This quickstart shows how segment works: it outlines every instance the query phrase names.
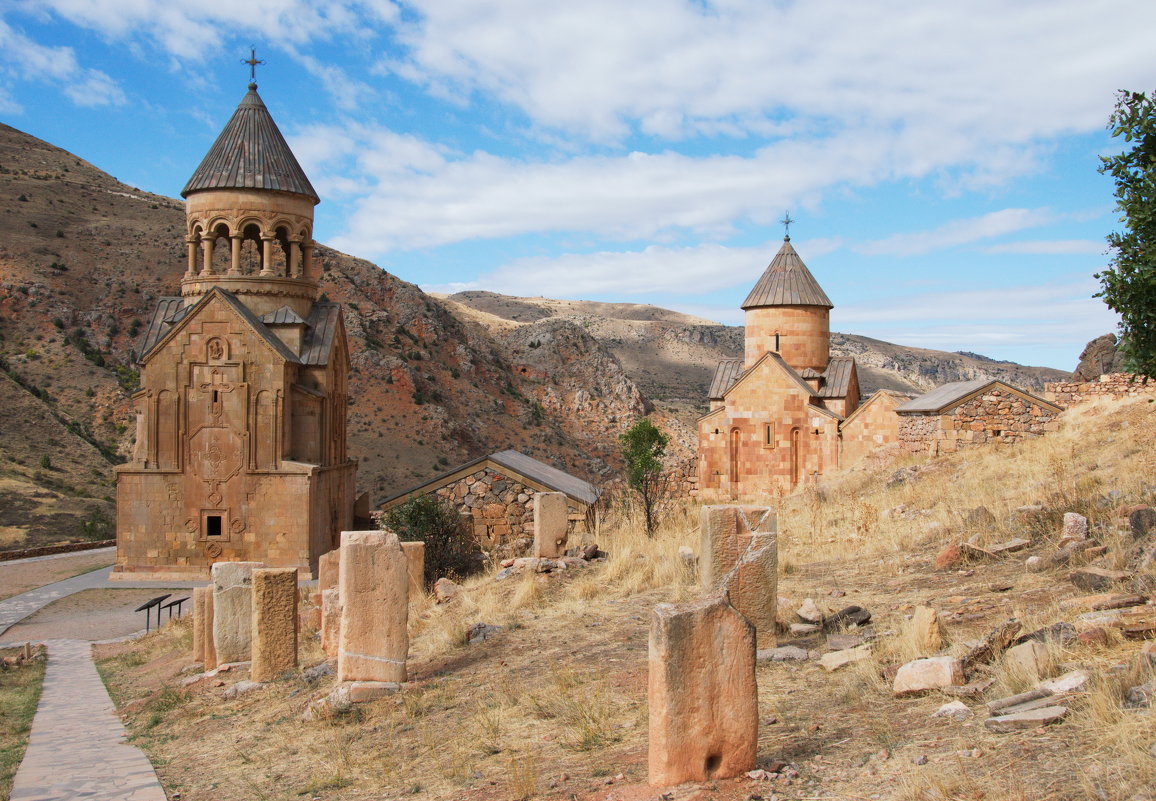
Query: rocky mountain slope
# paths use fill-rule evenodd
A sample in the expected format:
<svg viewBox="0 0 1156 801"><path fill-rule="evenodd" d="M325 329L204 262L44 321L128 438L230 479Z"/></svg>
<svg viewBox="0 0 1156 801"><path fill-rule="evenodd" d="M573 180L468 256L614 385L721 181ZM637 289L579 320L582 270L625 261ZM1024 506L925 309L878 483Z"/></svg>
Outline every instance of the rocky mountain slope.
<svg viewBox="0 0 1156 801"><path fill-rule="evenodd" d="M358 487L376 501L457 463L497 450L513 447L600 484L618 467L616 435L650 410L674 436L674 455L686 459L693 451L693 420L704 411L711 372L720 358L742 354L742 330L651 306L513 298L482 292L435 298L373 264L319 245L325 295L344 304L352 351L350 452L360 461ZM131 452L133 429L129 398L138 385L132 348L158 296L177 294L185 256L183 202L129 187L72 154L0 124L0 474L0 548L112 534L112 466ZM834 334L835 351L860 357L867 386L921 390L943 381L993 374L1030 387L1060 373L960 355L910 349L858 337Z"/></svg>

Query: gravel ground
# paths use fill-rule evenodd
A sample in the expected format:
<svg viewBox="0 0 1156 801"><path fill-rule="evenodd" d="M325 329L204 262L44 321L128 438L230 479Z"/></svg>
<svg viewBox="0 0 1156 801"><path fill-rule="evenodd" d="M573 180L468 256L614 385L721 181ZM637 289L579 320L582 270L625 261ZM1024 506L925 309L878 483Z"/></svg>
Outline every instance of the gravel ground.
<svg viewBox="0 0 1156 801"><path fill-rule="evenodd" d="M31 561L24 560L8 563L0 563L0 600L83 573L111 565L115 560L115 549L101 549L97 551L80 552Z"/></svg>
<svg viewBox="0 0 1156 801"><path fill-rule="evenodd" d="M137 606L154 597L164 594L165 590L151 589L95 589L82 591L54 602L7 630L0 638L0 642L17 643L58 638L71 638L94 641L124 636L145 629L144 613L133 611ZM166 602L192 594L185 590L176 590ZM183 605L185 614L191 614L191 602ZM167 612L162 614L162 621L167 619Z"/></svg>

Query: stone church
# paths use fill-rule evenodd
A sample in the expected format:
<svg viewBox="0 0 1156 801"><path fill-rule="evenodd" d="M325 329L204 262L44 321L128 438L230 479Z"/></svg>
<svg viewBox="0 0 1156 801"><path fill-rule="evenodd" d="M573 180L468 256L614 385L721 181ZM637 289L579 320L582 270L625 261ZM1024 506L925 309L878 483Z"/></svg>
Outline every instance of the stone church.
<svg viewBox="0 0 1156 801"><path fill-rule="evenodd" d="M788 237L742 305L745 315L745 358L723 360L716 369L709 392L710 411L698 421L698 497L707 501L785 494L819 474L847 466L883 444L897 441L899 420L893 410L908 397L885 391L877 392L862 404L855 360L850 357L831 357L829 319L832 303L793 247Z"/></svg>
<svg viewBox="0 0 1156 801"><path fill-rule="evenodd" d="M319 555L337 546L340 530L352 528L356 465L346 454L348 348L340 305L319 300L320 266L313 259L313 210L319 199L252 83L237 109L181 193L186 200L187 262L178 297L161 297L137 350L142 388L133 396L137 421L136 449L132 461L117 468L117 560L113 577L203 580L214 561L254 560L272 567L297 567L304 578L315 575Z"/></svg>

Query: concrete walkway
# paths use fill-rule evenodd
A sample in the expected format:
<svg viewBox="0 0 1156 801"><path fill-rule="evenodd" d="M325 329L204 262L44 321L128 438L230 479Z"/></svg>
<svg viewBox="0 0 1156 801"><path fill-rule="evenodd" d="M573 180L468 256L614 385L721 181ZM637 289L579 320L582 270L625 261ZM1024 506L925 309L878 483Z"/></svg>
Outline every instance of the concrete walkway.
<svg viewBox="0 0 1156 801"><path fill-rule="evenodd" d="M71 799L87 799L91 801L166 801L166 795L150 762L141 750L124 742L125 731L97 671L91 655L91 642L76 640L48 640L48 661L42 694L33 723L27 752L15 776L10 801L67 801Z"/></svg>

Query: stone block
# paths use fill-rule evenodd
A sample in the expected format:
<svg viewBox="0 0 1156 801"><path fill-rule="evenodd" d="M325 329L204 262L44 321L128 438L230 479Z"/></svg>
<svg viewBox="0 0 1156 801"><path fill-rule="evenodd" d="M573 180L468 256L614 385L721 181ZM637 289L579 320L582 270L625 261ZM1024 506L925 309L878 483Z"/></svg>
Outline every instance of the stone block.
<svg viewBox="0 0 1156 801"><path fill-rule="evenodd" d="M558 492L541 492L534 495L533 506L534 530L534 556L546 558L557 558L565 553L568 536L569 519L566 494Z"/></svg>
<svg viewBox="0 0 1156 801"><path fill-rule="evenodd" d="M318 567L318 591L322 592L329 589L337 589L339 577L339 549L333 549L320 556Z"/></svg>
<svg viewBox="0 0 1156 801"><path fill-rule="evenodd" d="M1044 643L1034 640L1030 640L1010 648L1004 653L1004 665L1009 670L1037 682L1053 675L1055 668L1054 660L1048 648Z"/></svg>
<svg viewBox="0 0 1156 801"><path fill-rule="evenodd" d="M293 568L255 569L252 573L252 615L251 680L256 681L268 681L297 666L298 630L297 597L297 570Z"/></svg>
<svg viewBox="0 0 1156 801"><path fill-rule="evenodd" d="M211 638L211 622L209 618L206 603L207 597L211 595L211 589L207 587L195 587L193 591L193 658L195 662L205 663L206 657L206 637Z"/></svg>
<svg viewBox="0 0 1156 801"><path fill-rule="evenodd" d="M1066 707L1057 706L1046 707L1024 712L988 718L984 723L985 728L994 733L1009 733L1026 729L1035 728L1060 721L1065 717L1068 711Z"/></svg>
<svg viewBox="0 0 1156 801"><path fill-rule="evenodd" d="M939 651L943 646L942 629L937 610L930 607L921 606L915 608L911 622L911 632L917 651L924 656L929 656Z"/></svg>
<svg viewBox="0 0 1156 801"><path fill-rule="evenodd" d="M411 601L422 596L425 592L425 543L418 541L409 541L400 543L407 560L407 571L409 583L408 595Z"/></svg>
<svg viewBox="0 0 1156 801"><path fill-rule="evenodd" d="M215 644L213 636L214 618L214 594L212 584L204 588L206 590L204 603L205 615L203 634L203 670L208 671L216 669L219 663L217 658Z"/></svg>
<svg viewBox="0 0 1156 801"><path fill-rule="evenodd" d="M342 532L339 585L341 610L338 661L338 681L363 681L406 682L406 661L408 649L408 568L406 556L395 533L381 531Z"/></svg>
<svg viewBox="0 0 1156 801"><path fill-rule="evenodd" d="M965 683L963 667L960 659L946 656L914 660L900 667L895 677L893 688L894 694L898 696L918 693L930 690L953 686L959 686Z"/></svg>
<svg viewBox="0 0 1156 801"><path fill-rule="evenodd" d="M337 658L340 639L340 626L341 616L340 593L339 589L335 588L322 591L321 618L321 647L327 658Z"/></svg>
<svg viewBox="0 0 1156 801"><path fill-rule="evenodd" d="M649 638L649 783L658 787L737 776L755 767L758 733L757 687L755 677L756 644L754 627L720 594L684 605L660 604L655 608Z"/></svg>
<svg viewBox="0 0 1156 801"><path fill-rule="evenodd" d="M217 562L212 567L213 605L213 640L218 663L232 663L249 661L251 656L252 621L252 605L251 576L253 570L265 566L258 562Z"/></svg>

